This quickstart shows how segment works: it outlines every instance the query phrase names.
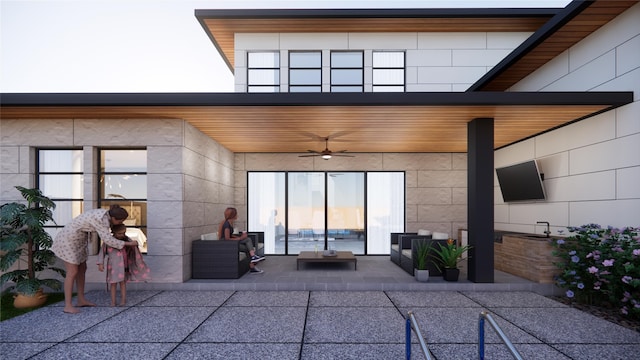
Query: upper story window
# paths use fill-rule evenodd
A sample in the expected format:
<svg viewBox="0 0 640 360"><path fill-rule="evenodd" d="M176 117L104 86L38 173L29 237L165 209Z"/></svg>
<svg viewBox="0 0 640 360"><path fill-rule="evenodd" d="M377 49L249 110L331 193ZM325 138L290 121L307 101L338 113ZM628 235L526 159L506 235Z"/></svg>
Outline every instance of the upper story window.
<svg viewBox="0 0 640 360"><path fill-rule="evenodd" d="M251 93L262 92L280 92L280 54L276 51L270 51L268 52L249 52L247 62L247 80L248 82L247 91Z"/></svg>
<svg viewBox="0 0 640 360"><path fill-rule="evenodd" d="M364 53L361 51L333 51L331 54L331 92L363 92L364 88L363 82L364 76L364 69L363 65L364 61Z"/></svg>
<svg viewBox="0 0 640 360"><path fill-rule="evenodd" d="M47 224L47 226L56 227L62 227L74 218L82 213L83 209L84 188L83 187L84 176L83 159L83 149L37 149L37 187L41 190L44 195L48 197L56 203L56 207L53 211L53 217L55 224ZM57 231L52 230L52 233Z"/></svg>
<svg viewBox="0 0 640 360"><path fill-rule="evenodd" d="M373 86L373 92L405 92L405 53L401 51L373 51L373 74L372 78Z"/></svg>
<svg viewBox="0 0 640 360"><path fill-rule="evenodd" d="M298 51L289 53L289 92L322 92L322 57L320 51Z"/></svg>

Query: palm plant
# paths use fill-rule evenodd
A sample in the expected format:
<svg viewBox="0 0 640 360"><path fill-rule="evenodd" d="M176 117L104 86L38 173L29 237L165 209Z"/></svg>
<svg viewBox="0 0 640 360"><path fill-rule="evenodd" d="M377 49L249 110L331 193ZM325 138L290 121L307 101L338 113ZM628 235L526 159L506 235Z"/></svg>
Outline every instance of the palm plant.
<svg viewBox="0 0 640 360"><path fill-rule="evenodd" d="M433 249L436 254L436 266L441 272L443 269L453 269L457 268L457 265L460 260L463 253L471 248L471 247L467 245L463 246L456 246L454 239L448 239L446 247L439 243L439 249Z"/></svg>
<svg viewBox="0 0 640 360"><path fill-rule="evenodd" d="M65 271L54 266L56 259L55 254L51 251L52 239L44 227L45 223L54 220L52 211L56 206L54 202L42 194L38 188L30 189L19 186L15 187L21 193L27 204L15 202L3 204L0 208L0 269L3 273L0 277L0 284L13 283L5 290L12 290L25 295L32 296L43 286L56 290L61 289L62 284L60 280L51 278L47 279L39 279L38 274L46 270L51 270L65 277ZM7 271L20 261L26 262L26 269L19 267L11 271Z"/></svg>

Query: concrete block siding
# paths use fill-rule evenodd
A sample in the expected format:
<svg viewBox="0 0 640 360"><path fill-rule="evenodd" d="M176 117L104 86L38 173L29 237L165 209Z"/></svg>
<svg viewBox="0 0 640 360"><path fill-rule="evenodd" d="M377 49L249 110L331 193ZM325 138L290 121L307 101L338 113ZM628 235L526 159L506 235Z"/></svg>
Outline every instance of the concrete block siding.
<svg viewBox="0 0 640 360"><path fill-rule="evenodd" d="M634 91L635 102L619 108L496 151L495 162L496 167L530 159L537 159L544 175L547 201L522 204L503 204L497 180L495 184L495 222L498 229L541 233L544 229L535 225L536 220L550 221L553 233L566 226L576 226L588 223L617 226L640 226L640 138L640 38L640 4L637 4L594 33L513 86L512 91Z"/></svg>
<svg viewBox="0 0 640 360"><path fill-rule="evenodd" d="M0 203L23 200L14 185L29 187L35 186L35 147L50 147L65 148L82 146L84 153L84 190L85 208L96 208L98 196L95 192L97 179L96 159L99 148L103 146L146 147L148 164L147 173L148 204L147 235L150 242L145 260L153 270L153 281L179 283L190 278L190 263L191 241L199 237L201 233L212 232L225 207L234 204L236 200L235 189L234 154L182 120L176 119L112 119L108 121L92 119L30 119L10 120L3 119L0 123L1 144ZM105 276L90 265L87 275L88 282L102 282ZM94 264L96 259L91 258L88 264Z"/></svg>
<svg viewBox="0 0 640 360"><path fill-rule="evenodd" d="M294 154L234 154L182 120L176 119L118 119L107 122L89 119L53 120L57 136L50 136L43 123L50 120L3 120L0 127L2 133L0 186L1 202L22 200L14 185L34 186L35 162L35 148L40 146L69 147L82 143L85 154L85 208L93 208L97 205L95 160L100 146L138 146L147 148L148 214L147 224L148 250L145 260L154 271L152 282L179 283L191 278L191 242L203 233L214 232L225 208L234 204L242 215L246 212L246 171L319 171L354 170L372 171L383 170L406 171L407 195L406 215L407 231L416 231L423 228L448 233L455 237L458 229L466 227L466 154L359 154L353 159L334 158L331 163L315 158L301 158ZM98 283L103 281L105 275L90 265L86 281ZM246 220L241 216L237 226L246 228ZM91 257L88 264L94 264L96 259Z"/></svg>

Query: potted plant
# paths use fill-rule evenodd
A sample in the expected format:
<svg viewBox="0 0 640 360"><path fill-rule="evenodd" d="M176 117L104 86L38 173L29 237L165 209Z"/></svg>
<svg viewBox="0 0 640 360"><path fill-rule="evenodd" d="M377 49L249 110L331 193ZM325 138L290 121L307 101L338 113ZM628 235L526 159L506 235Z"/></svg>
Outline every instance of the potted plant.
<svg viewBox="0 0 640 360"><path fill-rule="evenodd" d="M429 271L427 268L427 263L430 257L431 252L433 248L428 241L420 240L414 240L415 248L415 264L414 275L417 281L422 282L427 282L429 278Z"/></svg>
<svg viewBox="0 0 640 360"><path fill-rule="evenodd" d="M448 239L446 247L439 243L439 249L433 249L436 254L436 267L443 272L443 280L450 281L457 281L459 277L459 270L456 266L460 260L463 253L471 248L469 245L461 246L456 246L454 239Z"/></svg>
<svg viewBox="0 0 640 360"><path fill-rule="evenodd" d="M53 290L60 290L62 286L62 281L52 278L42 279L38 277L43 271L50 270L64 277L65 271L55 266L56 259L55 255L50 249L52 242L51 236L44 228L45 223L53 220L52 211L55 207L55 203L47 197L43 195L38 188L30 189L19 186L15 187L21 193L27 204L15 202L3 204L0 208L0 269L3 273L0 277L0 285L11 283L5 290L9 291L14 290L17 294L14 298L14 307L32 307L41 305L47 300L42 288L44 286ZM26 262L26 268L19 266Z"/></svg>

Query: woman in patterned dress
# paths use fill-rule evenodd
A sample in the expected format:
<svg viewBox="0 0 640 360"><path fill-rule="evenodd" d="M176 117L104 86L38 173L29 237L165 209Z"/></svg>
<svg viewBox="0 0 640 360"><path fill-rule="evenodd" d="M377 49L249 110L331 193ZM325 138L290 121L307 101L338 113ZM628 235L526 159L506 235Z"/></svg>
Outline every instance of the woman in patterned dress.
<svg viewBox="0 0 640 360"><path fill-rule="evenodd" d="M72 304L73 288L75 282L77 289L77 307L95 306L95 304L87 300L84 293L85 281L85 276L87 268L86 262L88 258L87 245L87 232L97 232L102 241L108 245L118 249L128 246L138 246L137 240L124 242L112 237L110 225L122 224L128 216L127 211L118 205L113 205L108 209L95 209L87 211L73 219L56 235L51 249L57 257L64 261L66 273L64 284L65 305L63 311L67 313L77 313L81 311Z"/></svg>

